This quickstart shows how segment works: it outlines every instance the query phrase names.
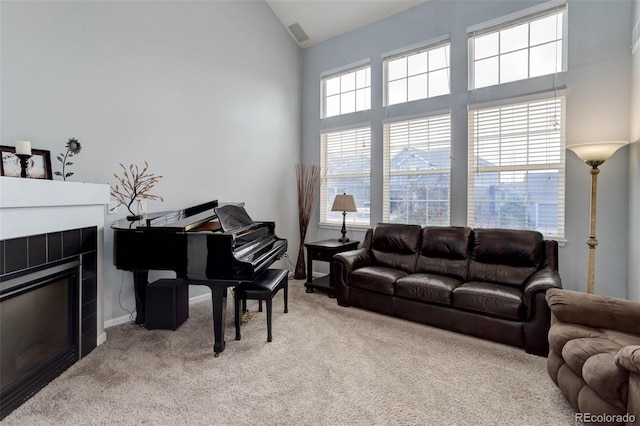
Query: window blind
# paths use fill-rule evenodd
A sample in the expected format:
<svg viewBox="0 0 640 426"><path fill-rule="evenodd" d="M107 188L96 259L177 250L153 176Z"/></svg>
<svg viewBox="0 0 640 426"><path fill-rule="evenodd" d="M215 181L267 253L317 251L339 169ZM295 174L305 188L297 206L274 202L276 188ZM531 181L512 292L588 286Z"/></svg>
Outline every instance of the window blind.
<svg viewBox="0 0 640 426"><path fill-rule="evenodd" d="M384 123L383 202L383 221L394 223L407 223L425 225L450 225L450 175L451 125L450 114L448 114Z"/></svg>
<svg viewBox="0 0 640 426"><path fill-rule="evenodd" d="M565 197L565 97L545 99L469 110L468 226L484 228L496 227L537 230L549 237L564 238Z"/></svg>
<svg viewBox="0 0 640 426"><path fill-rule="evenodd" d="M342 214L338 212L330 212L335 195L344 193L353 195L358 209L357 213L348 214L346 218L349 223L369 225L370 177L371 134L370 127L357 127L357 128L334 131L321 132L321 168L326 171L321 187L320 206L320 223L342 224Z"/></svg>

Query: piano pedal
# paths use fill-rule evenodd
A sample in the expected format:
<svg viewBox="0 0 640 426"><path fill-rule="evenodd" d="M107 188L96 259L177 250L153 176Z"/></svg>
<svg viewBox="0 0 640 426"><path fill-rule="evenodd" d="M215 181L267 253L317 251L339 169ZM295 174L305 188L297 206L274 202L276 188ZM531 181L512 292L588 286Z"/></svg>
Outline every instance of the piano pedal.
<svg viewBox="0 0 640 426"><path fill-rule="evenodd" d="M252 314L248 311L245 311L242 316L241 319L241 324L245 324L247 323L253 318L254 314Z"/></svg>

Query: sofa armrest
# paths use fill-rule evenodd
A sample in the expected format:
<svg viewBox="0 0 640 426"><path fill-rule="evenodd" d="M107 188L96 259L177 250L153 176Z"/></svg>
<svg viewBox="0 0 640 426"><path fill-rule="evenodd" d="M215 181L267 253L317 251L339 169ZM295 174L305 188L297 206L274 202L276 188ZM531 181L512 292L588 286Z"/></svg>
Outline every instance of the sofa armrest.
<svg viewBox="0 0 640 426"><path fill-rule="evenodd" d="M349 277L352 272L357 269L371 264L374 259L369 249L365 248L339 253L333 256L332 263L332 279L335 286L335 293L339 306L350 306L349 299Z"/></svg>
<svg viewBox="0 0 640 426"><path fill-rule="evenodd" d="M549 289L546 294L546 300L555 319L565 323L586 325L595 328L606 328L640 335L640 303L618 298L599 296L577 291L562 289Z"/></svg>
<svg viewBox="0 0 640 426"><path fill-rule="evenodd" d="M342 267L340 268L345 282L348 282L348 276L355 270L363 267L368 266L372 263L373 259L371 252L365 249L359 249L340 253L333 256L334 268L336 262L340 263Z"/></svg>
<svg viewBox="0 0 640 426"><path fill-rule="evenodd" d="M562 288L562 282L560 277L558 271L550 268L543 268L533 274L529 279L524 288L523 293L525 306L529 309L532 304L532 300L535 296L536 293L545 291L552 288Z"/></svg>
<svg viewBox="0 0 640 426"><path fill-rule="evenodd" d="M633 345L631 346L626 346L619 350L615 357L615 362L617 366L625 369L631 372L636 374L640 374L640 345Z"/></svg>

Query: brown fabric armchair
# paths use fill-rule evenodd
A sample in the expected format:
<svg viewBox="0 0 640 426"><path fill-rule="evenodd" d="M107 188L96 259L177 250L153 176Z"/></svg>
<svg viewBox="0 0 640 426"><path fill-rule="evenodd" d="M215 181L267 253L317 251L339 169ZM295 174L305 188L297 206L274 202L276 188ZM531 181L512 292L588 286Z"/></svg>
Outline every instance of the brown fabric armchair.
<svg viewBox="0 0 640 426"><path fill-rule="evenodd" d="M628 300L598 296L564 289L549 289L545 296L552 313L552 325L549 331L549 342L548 371L551 378L576 411L580 413L577 420L600 423L637 424L640 420L640 304Z"/></svg>

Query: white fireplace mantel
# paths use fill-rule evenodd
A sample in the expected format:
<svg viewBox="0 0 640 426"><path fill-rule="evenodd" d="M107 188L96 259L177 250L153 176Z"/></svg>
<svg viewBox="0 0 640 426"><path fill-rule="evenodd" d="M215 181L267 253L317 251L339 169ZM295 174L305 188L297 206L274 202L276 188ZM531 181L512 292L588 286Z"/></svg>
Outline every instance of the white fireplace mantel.
<svg viewBox="0 0 640 426"><path fill-rule="evenodd" d="M104 226L105 207L109 202L109 185L10 177L0 177L0 240L92 226L97 226L101 231Z"/></svg>
<svg viewBox="0 0 640 426"><path fill-rule="evenodd" d="M102 262L103 254L105 213L110 197L109 185L10 177L0 177L0 241L29 236L95 226L98 232L97 251L98 258L97 277L97 310L96 314L98 345L106 340L103 323L103 298L102 294L103 268Z"/></svg>

